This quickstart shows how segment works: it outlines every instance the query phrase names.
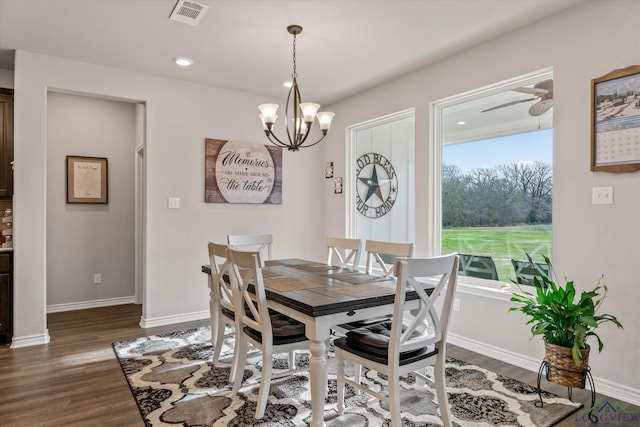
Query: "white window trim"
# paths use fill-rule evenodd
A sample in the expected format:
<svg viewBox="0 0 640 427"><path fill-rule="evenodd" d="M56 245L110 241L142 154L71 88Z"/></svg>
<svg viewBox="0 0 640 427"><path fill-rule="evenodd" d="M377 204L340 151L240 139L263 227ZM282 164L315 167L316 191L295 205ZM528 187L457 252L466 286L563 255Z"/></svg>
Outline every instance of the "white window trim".
<svg viewBox="0 0 640 427"><path fill-rule="evenodd" d="M429 204L427 219L428 235L432 238L428 240L428 253L432 256L441 255L442 227L442 211L441 188L442 158L441 140L442 125L442 110L448 107L518 87L529 85L541 80L553 78L553 68L547 68L449 97L431 102L429 106L429 127L431 131L429 137L428 161L430 174L428 186L429 198L433 203ZM494 281L464 276L458 276L458 292L506 301L510 300L512 294L519 291L516 285L505 282Z"/></svg>

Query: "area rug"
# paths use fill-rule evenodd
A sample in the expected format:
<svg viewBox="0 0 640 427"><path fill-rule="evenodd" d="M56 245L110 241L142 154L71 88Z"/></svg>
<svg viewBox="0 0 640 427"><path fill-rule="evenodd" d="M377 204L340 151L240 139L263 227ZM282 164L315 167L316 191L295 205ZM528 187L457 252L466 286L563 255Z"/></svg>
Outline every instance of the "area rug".
<svg viewBox="0 0 640 427"><path fill-rule="evenodd" d="M259 386L261 358L249 359L243 375L243 385L236 395L228 382L230 365L211 366L212 348L208 326L172 333L114 343L113 347L146 426L183 426L187 427L224 426L304 426L310 424L311 412L308 371L272 381L269 399L264 417L260 420L253 419ZM464 427L509 426L539 427L551 426L578 410L582 405L545 392L543 409L533 404L539 398L535 387L464 362L448 358L446 369L449 402L455 425ZM337 391L335 359L330 350L328 391L325 406L325 420L328 427L348 426L385 427L390 426L388 406L364 394L356 394L354 389L348 386L345 395L345 413L339 417L335 408ZM434 390L416 382L413 374L402 379L401 401L403 426L420 427L442 426ZM386 387L386 378L374 371L363 370L363 376L371 389L378 391ZM274 370L287 368L286 354L274 357ZM233 354L233 340L228 338L222 350L223 356ZM298 364L308 364L309 355L306 351L296 354Z"/></svg>

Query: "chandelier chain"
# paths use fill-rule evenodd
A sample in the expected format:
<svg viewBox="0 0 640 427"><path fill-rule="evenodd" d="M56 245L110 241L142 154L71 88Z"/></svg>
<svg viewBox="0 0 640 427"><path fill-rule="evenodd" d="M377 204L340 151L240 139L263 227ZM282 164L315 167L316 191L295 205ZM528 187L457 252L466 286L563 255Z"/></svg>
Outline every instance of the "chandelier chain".
<svg viewBox="0 0 640 427"><path fill-rule="evenodd" d="M293 69L292 78L297 78L296 63L296 34L294 34L293 39Z"/></svg>

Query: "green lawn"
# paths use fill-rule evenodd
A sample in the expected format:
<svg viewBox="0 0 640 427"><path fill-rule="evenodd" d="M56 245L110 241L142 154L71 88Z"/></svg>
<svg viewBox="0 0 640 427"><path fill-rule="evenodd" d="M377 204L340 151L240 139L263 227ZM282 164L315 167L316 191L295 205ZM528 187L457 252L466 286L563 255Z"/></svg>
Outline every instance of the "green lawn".
<svg viewBox="0 0 640 427"><path fill-rule="evenodd" d="M526 260L525 252L530 254L536 262L543 262L542 255L551 256L551 225L533 225L531 226L494 227L468 227L443 229L442 253L458 252L467 254L488 255L493 257L501 281L509 282L515 278L510 259Z"/></svg>

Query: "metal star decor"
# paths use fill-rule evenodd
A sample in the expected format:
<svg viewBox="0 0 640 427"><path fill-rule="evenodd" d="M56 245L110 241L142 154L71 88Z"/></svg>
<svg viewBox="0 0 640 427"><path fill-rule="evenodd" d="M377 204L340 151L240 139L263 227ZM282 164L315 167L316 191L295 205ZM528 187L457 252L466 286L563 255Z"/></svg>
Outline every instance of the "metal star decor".
<svg viewBox="0 0 640 427"><path fill-rule="evenodd" d="M368 188L366 197L364 202L367 202L371 197L374 193L380 200L380 201L384 202L384 198L382 194L381 186L390 182L389 178L385 180L378 178L376 165L373 165L371 177L367 178L359 178L359 180L365 184Z"/></svg>

